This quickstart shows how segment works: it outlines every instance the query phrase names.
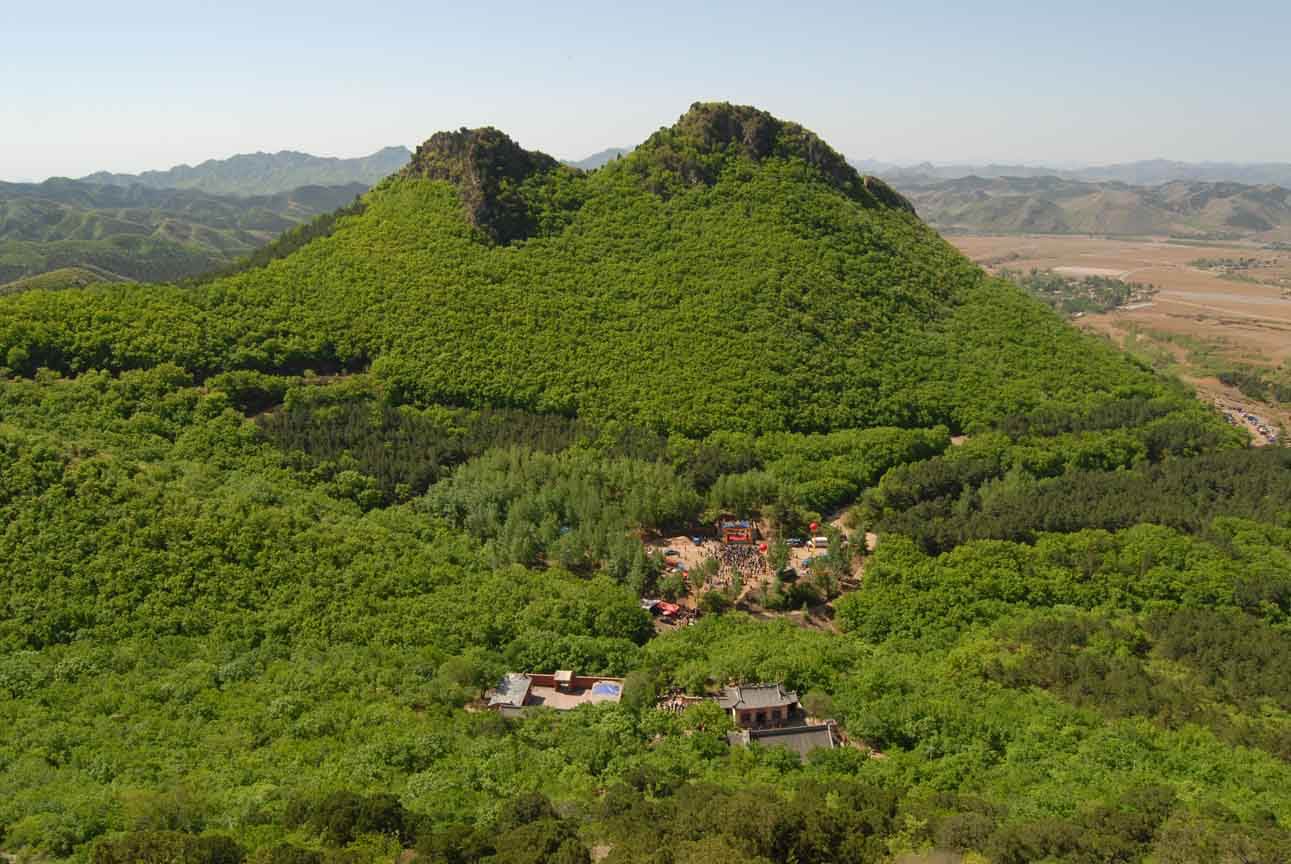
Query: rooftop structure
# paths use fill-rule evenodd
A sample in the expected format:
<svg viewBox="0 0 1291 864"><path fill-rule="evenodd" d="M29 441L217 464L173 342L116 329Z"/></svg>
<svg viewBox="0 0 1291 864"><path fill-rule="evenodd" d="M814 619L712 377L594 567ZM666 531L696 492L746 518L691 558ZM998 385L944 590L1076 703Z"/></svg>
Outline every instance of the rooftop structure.
<svg viewBox="0 0 1291 864"><path fill-rule="evenodd" d="M756 526L749 519L739 519L730 514L725 514L718 519L717 526L717 532L723 543L752 544L756 538Z"/></svg>
<svg viewBox="0 0 1291 864"><path fill-rule="evenodd" d="M832 722L827 724L796 726L772 729L743 729L729 733L726 740L733 746L746 746L752 743L786 748L804 756L817 749L832 749L838 746L834 735Z"/></svg>
<svg viewBox="0 0 1291 864"><path fill-rule="evenodd" d="M615 678L576 675L572 670L560 670L554 673L507 673L496 687L486 693L487 706L507 716L517 716L527 709L541 706L559 710L570 710L580 705L620 701L623 679Z"/></svg>
<svg viewBox="0 0 1291 864"><path fill-rule="evenodd" d="M729 713L736 724L745 729L782 726L791 718L798 706L798 693L785 690L781 684L759 684L755 685L728 685L717 699L718 704Z"/></svg>
<svg viewBox="0 0 1291 864"><path fill-rule="evenodd" d="M522 673L507 673L495 688L486 693L488 707L501 709L506 708L518 709L523 706L528 695L532 680L530 676Z"/></svg>

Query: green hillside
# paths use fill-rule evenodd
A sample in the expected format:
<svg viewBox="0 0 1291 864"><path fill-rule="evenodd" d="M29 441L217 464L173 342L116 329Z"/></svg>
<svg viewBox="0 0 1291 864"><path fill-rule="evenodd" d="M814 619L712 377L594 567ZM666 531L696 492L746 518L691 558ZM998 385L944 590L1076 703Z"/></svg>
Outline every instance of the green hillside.
<svg viewBox="0 0 1291 864"><path fill-rule="evenodd" d="M629 422L656 430L704 434L718 429L822 431L868 425L947 425L957 432L990 417L1030 410L1048 399L1080 401L1109 397L1118 387L1156 387L1129 360L1091 345L1003 282L991 281L928 228L884 184L859 177L835 152L798 127L704 109L658 133L628 156L588 176L525 152L494 130L438 135L421 148L407 169L366 196L363 213L339 221L332 233L290 256L195 292L158 288L144 292L107 288L74 297L32 297L0 318L0 346L24 351L28 367L125 369L169 360L202 375L225 369L372 369L406 400L515 408ZM184 308L183 338L158 345L149 308L175 303ZM72 336L56 322L89 307L99 310L93 330ZM14 330L13 315L30 315L52 326Z"/></svg>
<svg viewBox="0 0 1291 864"><path fill-rule="evenodd" d="M137 185L157 189L178 189L199 191L210 195L254 197L284 193L306 186L340 186L354 184L371 186L402 167L408 161L409 151L401 146L391 146L362 157L348 158L320 157L293 151L240 154L224 159L209 159L195 166L181 165L165 170L151 170L136 174L98 172L80 179L89 183L128 187Z"/></svg>
<svg viewBox="0 0 1291 864"><path fill-rule="evenodd" d="M69 267L104 270L130 280L164 281L189 277L233 264L290 228L347 204L367 188L362 185L299 188L285 193L246 198L222 198L199 192L99 185L69 180L52 180L39 184L0 183L0 281L11 281Z"/></svg>
<svg viewBox="0 0 1291 864"><path fill-rule="evenodd" d="M1182 387L1073 329L1010 284L986 277L925 226L899 194L855 172L813 133L750 108L702 103L624 157L586 175L488 129L440 133L347 213L310 222L234 274L190 286L103 284L0 295L0 852L28 860L226 864L425 862L684 864L716 862L1282 862L1291 850L1291 474L1287 450L1260 451ZM810 530L828 537L809 569L777 571L757 588L682 578L641 541L709 532L721 512L758 520L777 559ZM712 701L657 711L656 697L677 690L699 695L732 683L780 682L846 737L847 746L810 752L727 744L732 720ZM480 695L511 670L623 676L622 701L508 718L480 706ZM639 603L660 596L700 610L693 627L658 624Z"/></svg>
<svg viewBox="0 0 1291 864"><path fill-rule="evenodd" d="M30 290L57 290L83 287L98 282L107 282L122 281L121 277L102 269L86 266L84 267L66 267L0 285L0 294L7 294Z"/></svg>

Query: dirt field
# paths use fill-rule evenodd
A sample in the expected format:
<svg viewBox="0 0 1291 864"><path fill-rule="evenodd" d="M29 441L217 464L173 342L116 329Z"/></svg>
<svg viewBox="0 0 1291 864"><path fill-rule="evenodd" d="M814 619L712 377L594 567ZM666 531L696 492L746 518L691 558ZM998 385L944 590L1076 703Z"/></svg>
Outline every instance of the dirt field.
<svg viewBox="0 0 1291 864"><path fill-rule="evenodd" d="M1272 368L1291 364L1291 252L1238 243L1207 245L1173 242L1164 238L1118 239L1065 236L950 235L947 239L974 260L991 270L1050 270L1067 275L1114 275L1127 281L1151 284L1159 289L1151 302L1134 304L1110 313L1082 316L1076 325L1106 335L1117 344L1153 360L1158 367L1167 367L1197 388L1199 396L1235 414L1238 423L1252 429L1257 444L1269 443L1257 426L1291 428L1291 410L1259 404L1215 379L1211 366L1227 362ZM1249 423L1243 414L1258 416L1259 423ZM1207 268L1198 264L1207 258L1213 263Z"/></svg>

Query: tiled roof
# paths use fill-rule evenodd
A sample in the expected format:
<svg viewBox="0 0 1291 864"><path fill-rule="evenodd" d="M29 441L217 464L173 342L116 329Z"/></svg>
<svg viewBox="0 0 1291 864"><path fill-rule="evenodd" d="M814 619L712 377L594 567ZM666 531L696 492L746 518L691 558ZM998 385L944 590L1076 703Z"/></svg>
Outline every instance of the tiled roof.
<svg viewBox="0 0 1291 864"><path fill-rule="evenodd" d="M488 695L489 699L488 703L489 707L500 706L522 707L530 688L531 680L530 676L522 673L508 673Z"/></svg>
<svg viewBox="0 0 1291 864"><path fill-rule="evenodd" d="M785 690L781 684L760 684L758 685L747 685L727 686L717 701L725 709L759 709L792 705L799 700L796 692Z"/></svg>
<svg viewBox="0 0 1291 864"><path fill-rule="evenodd" d="M766 746L784 747L792 750L803 756L816 749L833 749L836 745L831 725L805 726L763 730L742 730L728 734L728 742L733 745L745 745L756 743Z"/></svg>

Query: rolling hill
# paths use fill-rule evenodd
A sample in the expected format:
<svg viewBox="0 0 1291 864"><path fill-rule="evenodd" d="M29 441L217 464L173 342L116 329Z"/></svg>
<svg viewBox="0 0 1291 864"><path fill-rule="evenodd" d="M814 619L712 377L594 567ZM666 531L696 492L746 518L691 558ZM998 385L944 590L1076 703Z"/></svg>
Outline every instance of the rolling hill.
<svg viewBox="0 0 1291 864"><path fill-rule="evenodd" d="M320 157L293 151L241 154L224 159L210 159L195 166L181 165L165 170L153 170L135 174L100 172L81 178L84 182L120 186L140 185L157 189L189 189L220 196L260 196L280 194L305 186L341 186L355 184L370 186L402 167L408 161L409 151L402 146L391 146L364 157L350 158Z"/></svg>
<svg viewBox="0 0 1291 864"><path fill-rule="evenodd" d="M66 288L82 287L99 282L111 282L124 281L116 274L87 265L76 267L64 267L6 283L0 284L0 294L16 293L27 290L60 290Z"/></svg>
<svg viewBox="0 0 1291 864"><path fill-rule="evenodd" d="M1277 242L1291 238L1291 191L1277 186L1248 186L1235 183L1176 181L1154 187L1131 186L1116 182L1096 183L1051 177L964 178L923 183L901 182L898 186L925 219L941 229L986 232L1073 233L1111 235L1171 235L1220 239L1247 238Z"/></svg>
<svg viewBox="0 0 1291 864"><path fill-rule="evenodd" d="M284 258L177 298L192 329L187 338L157 347L148 318L134 304L163 294L112 289L31 298L57 317L62 303L101 309L101 329L68 343L55 327L46 339L0 325L0 345L20 344L33 363L71 369L172 361L201 374L224 368L362 368L369 365L409 399L628 420L655 428L703 434L721 428L818 431L867 425L944 423L957 430L989 415L1020 411L1063 393L1096 394L1127 361L1096 350L1013 290L984 276L917 218L907 201L876 178L861 177L833 150L802 128L744 109L699 107L622 158L588 175L521 148L497 130L439 134L422 145L404 170L365 196L361 214L338 221L333 232ZM1002 388L1004 368L1028 368L1033 374Z"/></svg>
<svg viewBox="0 0 1291 864"><path fill-rule="evenodd" d="M192 284L33 285L0 301L0 853L15 860L229 864L375 864L397 860L491 864L825 864L837 861L1286 861L1291 841L1291 457L1276 447L1259 451L1181 385L1071 327L1010 283L988 277L927 226L902 194L855 169L810 130L750 107L701 102L623 157L584 173L487 128L437 133L351 208L315 218L234 273ZM706 694L758 681L782 684L831 743L811 751L732 744L733 718ZM526 706L518 717L489 708L482 694L517 669L612 676L611 698L573 708ZM769 546L718 551L708 537L721 513L753 520ZM694 611L693 627L653 619L640 601L664 597ZM788 569L789 539L823 531L826 545ZM679 568L666 543L706 557Z"/></svg>
<svg viewBox="0 0 1291 864"><path fill-rule="evenodd" d="M218 197L198 191L105 185L68 180L50 180L40 184L0 183L0 284L67 267L96 268L124 279L156 281L189 277L231 264L293 227L351 202L368 187L357 184L334 187L304 187L280 194L245 198Z"/></svg>

